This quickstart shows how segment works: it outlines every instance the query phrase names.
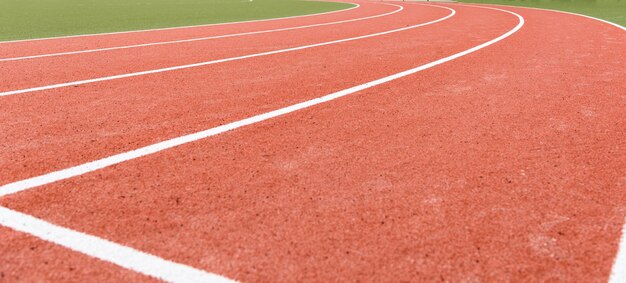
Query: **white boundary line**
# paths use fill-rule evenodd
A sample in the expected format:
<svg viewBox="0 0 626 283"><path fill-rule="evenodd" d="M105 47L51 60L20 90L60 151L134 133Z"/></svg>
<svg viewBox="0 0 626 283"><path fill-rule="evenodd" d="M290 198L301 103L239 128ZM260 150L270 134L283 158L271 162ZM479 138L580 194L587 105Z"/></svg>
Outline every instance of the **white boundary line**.
<svg viewBox="0 0 626 283"><path fill-rule="evenodd" d="M394 14L404 9L400 6L384 3L379 3L385 5L391 5L399 8L393 11L381 14L370 16L352 19L316 24L307 25L275 29L238 33L205 37L193 38L180 40L166 41L129 45L104 48L92 49L54 53L8 58L0 58L0 62L14 61L50 57L98 52L133 48L155 46L200 41L233 37L268 33L301 29L346 23L377 18Z"/></svg>
<svg viewBox="0 0 626 283"><path fill-rule="evenodd" d="M40 219L5 208L0 206L0 224L66 247L75 251L95 257L135 271L168 281L195 282L202 282L222 280L228 282L226 278L213 274L208 273L180 264L171 262L97 237L54 225ZM516 13L501 9L486 7L478 7L506 12L516 16L519 22L514 28L494 39L469 49L411 69L321 97L262 114L214 128L162 142L81 165L18 182L12 184L22 184L20 190L10 189L11 184L0 187L3 196L64 179L80 175L126 161L158 152L170 148L195 141L244 126L253 124L317 105L422 71L466 55L496 43L508 37L518 31L524 24L524 18ZM438 6L452 11L451 15L456 14L455 10L442 6Z"/></svg>
<svg viewBox="0 0 626 283"><path fill-rule="evenodd" d="M163 68L117 75L96 78L63 83L17 90L0 92L0 97L12 95L59 88L112 80L165 72L210 65L220 63L276 54L307 49L317 47L357 40L389 34L419 27L436 23L452 17L455 13L452 13L447 16L433 21L381 32L354 37L301 46L253 54L214 60L191 64ZM394 4L389 4L400 7L404 7Z"/></svg>
<svg viewBox="0 0 626 283"><path fill-rule="evenodd" d="M608 283L622 283L626 282L626 223L626 219L624 219L624 225L622 228L622 233L619 244L618 249L612 268L609 278Z"/></svg>
<svg viewBox="0 0 626 283"><path fill-rule="evenodd" d="M207 24L192 25L184 26L161 28L137 30L114 32L109 32L89 34L84 34L63 36L42 38L38 38L6 41L0 41L0 45L7 43L16 43L38 41L84 37L102 36L111 35L134 33L158 31L181 29L227 25L247 23L251 23L268 21L288 19L298 18L323 15L347 11L361 7L356 3L337 1L327 1L333 3L341 3L355 5L349 8L333 11L311 14L292 16L273 18L261 19L257 20L241 21ZM311 1L314 2L327 2L325 1ZM309 1L311 0L304 0Z"/></svg>
<svg viewBox="0 0 626 283"><path fill-rule="evenodd" d="M156 153L171 148L199 140L249 125L253 124L330 101L344 96L407 76L452 60L479 50L500 41L518 31L524 24L524 18L517 14L497 8L474 6L479 8L496 10L510 13L518 17L519 21L518 25L508 32L494 39L469 49L429 63L424 65L343 90L303 102L216 127L202 131L171 139L133 150L57 171L0 186L0 198L5 196L37 187L81 175L127 161ZM452 12L443 19L453 16L456 11L447 7L434 5L427 5L447 9Z"/></svg>
<svg viewBox="0 0 626 283"><path fill-rule="evenodd" d="M190 282L236 282L222 276L177 263L119 244L97 237L55 225L37 218L0 206L0 225L37 237L44 240L87 255L122 267L146 275L168 282L179 282L183 283Z"/></svg>
<svg viewBox="0 0 626 283"><path fill-rule="evenodd" d="M474 5L497 6L504 7L517 8L534 10L545 11L554 12L573 15L591 19L605 23L626 31L626 27L624 27L616 23L615 23L602 19L587 15L571 12L558 10L548 9L532 7L519 6L507 5L498 4L482 3L469 3Z"/></svg>

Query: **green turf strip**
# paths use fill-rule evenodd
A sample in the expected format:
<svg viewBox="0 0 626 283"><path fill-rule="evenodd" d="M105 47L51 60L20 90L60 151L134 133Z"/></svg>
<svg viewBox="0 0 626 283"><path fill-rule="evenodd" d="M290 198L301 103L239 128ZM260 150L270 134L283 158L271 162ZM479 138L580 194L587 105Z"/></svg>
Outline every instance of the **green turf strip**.
<svg viewBox="0 0 626 283"><path fill-rule="evenodd" d="M100 33L207 24L273 18L326 12L354 7L350 4L291 0L0 0L0 41L84 34Z"/></svg>
<svg viewBox="0 0 626 283"><path fill-rule="evenodd" d="M626 0L461 0L461 2L472 3L485 3L506 5L531 7L564 11L587 15L606 20L618 24L622 26L626 26Z"/></svg>

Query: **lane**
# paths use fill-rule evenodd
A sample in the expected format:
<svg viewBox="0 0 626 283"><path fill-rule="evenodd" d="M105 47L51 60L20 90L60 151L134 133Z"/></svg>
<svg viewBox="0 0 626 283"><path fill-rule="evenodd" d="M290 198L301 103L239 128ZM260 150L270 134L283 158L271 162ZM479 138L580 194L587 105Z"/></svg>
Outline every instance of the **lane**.
<svg viewBox="0 0 626 283"><path fill-rule="evenodd" d="M381 190L388 188L388 180L364 179L350 171L377 170L377 166L352 166L355 161L364 164L368 159L397 158L393 150L382 156L378 149L365 147L362 139L374 141L381 129L349 118L361 114L376 119L384 109L376 97L369 103L366 95L353 97L333 103L335 107L321 107L256 127L223 135L204 141L43 188L3 198L2 205L28 212L63 225L103 236L169 258L245 281L292 280L317 280L350 278L378 280L394 275L410 275L388 250L396 250L390 243L405 243L404 230L391 226L382 231L376 229L384 220L378 213L398 212L398 209L387 209L366 202L385 200L371 195L355 199L355 182ZM468 41L474 46L501 34L516 25L516 19L492 11L481 14L480 9L455 6L465 25L476 30L460 30L447 27L386 38L384 48L372 41L370 46L349 49L349 54L332 58L350 58L352 73L343 69L352 82L372 76L357 64L361 62L377 65L358 55L361 50L371 55L373 50L383 50L385 56L377 61L387 70L420 62L423 58L414 51L421 45L406 38L421 38L433 52L449 54ZM106 219L124 210L124 217L117 217L116 232L102 232L80 219L68 224L60 213L59 218L45 217L37 212L38 197L53 204L62 199L82 215L86 202L97 204L86 209L104 209L99 203L108 204L99 216L107 214ZM420 81L413 77L407 80L411 87L421 86L428 87L434 82L442 83L444 76L440 75L431 81ZM445 39L434 46L428 36L431 32ZM360 143L352 143L355 137L343 134L348 131L359 131ZM351 205L362 201L366 210L352 211ZM374 112L359 109L361 103L368 106L377 105ZM291 126L316 133L294 133ZM406 99L402 101L414 115L418 114ZM299 93L300 89L287 87L291 91L287 96ZM334 76L338 73L319 72L320 76ZM357 151L356 159L344 154ZM379 140L376 144L395 145ZM384 87L385 92L393 92L393 88ZM391 266L378 266L383 262L389 262ZM399 52L404 47L413 52ZM349 143L333 147L332 143ZM325 77L317 77L326 84ZM473 32L472 37L461 37ZM331 195L343 192L348 195ZM390 129L388 123L382 128ZM240 104L241 109L249 106Z"/></svg>
<svg viewBox="0 0 626 283"><path fill-rule="evenodd" d="M404 13L404 17L394 17L389 13L400 10L397 5L379 3L384 9L375 15L387 15L376 18L370 18L362 21L346 22L336 25L317 26L302 30L284 30L279 32L263 34L254 34L237 37L220 38L206 41L197 41L166 45L160 45L129 49L114 50L103 53L87 53L56 57L48 57L22 61L0 62L0 71L6 71L6 75L0 78L0 95L6 95L8 91L44 86L48 85L131 73L178 66L278 50L360 36L402 27L420 20L419 15ZM425 13L426 19L429 14Z"/></svg>
<svg viewBox="0 0 626 283"><path fill-rule="evenodd" d="M107 282L158 282L158 281L139 274L121 269L116 266L77 253L33 237L10 230L4 227L0 227L0 253L2 257L2 265L0 265L0 282L86 282L90 281Z"/></svg>
<svg viewBox="0 0 626 283"><path fill-rule="evenodd" d="M114 46L105 48L74 50L64 52L39 54L27 56L6 58L0 58L0 62L9 61L27 60L31 59L49 57L63 56L86 53L104 52L113 50L128 49L151 46L175 44L198 41L203 41L220 38L243 36L257 34L262 34L290 30L294 30L339 24L349 22L354 22L385 16L400 11L401 7L397 7L400 9L385 13L362 17L345 19L345 20L325 22L313 24L297 26L293 26L276 29L227 34L212 36L207 36L183 39L181 40L163 40L155 42L150 42L141 44Z"/></svg>
<svg viewBox="0 0 626 283"><path fill-rule="evenodd" d="M278 108L355 85L353 74L358 71L362 83L410 66L415 62L428 62L445 56L449 50L463 50L472 46L475 35L465 35L461 32L452 31L459 39L439 39L442 45L435 48L423 48L419 53L415 53L416 48L437 42L438 34L453 25L468 19L466 15L455 21L432 30L424 28L399 35L326 47L305 52L295 52L287 56L271 56L214 66L210 69L185 70L175 74L166 73L123 81L38 93L1 99L0 125L4 134L2 140L0 175L3 184L123 151L250 116L257 113ZM443 18L449 10L432 7L432 12ZM419 42L404 40L404 36L424 36ZM500 31L492 30L481 31L486 39ZM495 15L494 19L479 20L487 25L503 16ZM287 88L290 92L278 92L277 83ZM385 60L387 56L395 56L397 62ZM395 44L388 49L388 41Z"/></svg>
<svg viewBox="0 0 626 283"><path fill-rule="evenodd" d="M94 234L247 281L292 280L397 280L551 281L607 281L625 215L624 148L626 84L623 68L626 37L623 32L600 23L564 14L510 8L526 17L527 25L506 41L458 60L334 102L253 127L249 127L50 186L1 199L0 204L67 226ZM116 218L114 231L99 228ZM474 20L489 18L472 15ZM391 49L396 41L387 41Z"/></svg>
<svg viewBox="0 0 626 283"><path fill-rule="evenodd" d="M46 53L64 52L75 50L112 47L121 45L138 44L166 40L179 40L188 38L246 32L288 27L294 24L303 25L314 24L326 21L334 21L353 18L358 15L371 12L376 9L376 5L364 3L364 7L356 3L354 8L326 13L285 18L263 20L257 21L216 24L186 27L170 28L151 30L78 36L33 40L0 42L0 57L12 57L25 56Z"/></svg>

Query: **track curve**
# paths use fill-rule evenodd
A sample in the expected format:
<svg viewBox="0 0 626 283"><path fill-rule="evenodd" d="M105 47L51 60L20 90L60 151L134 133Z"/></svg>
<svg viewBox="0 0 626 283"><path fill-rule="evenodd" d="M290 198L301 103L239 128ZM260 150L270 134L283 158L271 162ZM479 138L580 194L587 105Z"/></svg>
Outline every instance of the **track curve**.
<svg viewBox="0 0 626 283"><path fill-rule="evenodd" d="M607 25L565 14L506 7L524 17L527 24L507 40L450 62L317 107L89 174L0 199L0 204L73 229L87 232L171 259L245 281L360 280L457 281L591 281L608 279L625 214L624 177L624 107L626 34ZM206 72L191 69L141 82L141 87L113 82L81 89L2 98L4 143L13 147L2 151L2 180L14 180L174 136L245 117L251 113L288 105L402 70L476 46L516 26L516 19L505 13L451 4L458 14L446 22L393 35L277 56L228 63ZM98 272L91 267L81 266L81 272ZM236 85L223 77L238 78Z"/></svg>

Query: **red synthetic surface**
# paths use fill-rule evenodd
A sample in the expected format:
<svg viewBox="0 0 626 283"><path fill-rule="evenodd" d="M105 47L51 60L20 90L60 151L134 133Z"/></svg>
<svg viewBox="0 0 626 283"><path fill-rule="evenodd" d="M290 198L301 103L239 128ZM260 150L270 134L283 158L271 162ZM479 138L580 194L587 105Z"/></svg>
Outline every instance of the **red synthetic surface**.
<svg viewBox="0 0 626 283"><path fill-rule="evenodd" d="M626 209L626 116L626 70L626 33L616 28L590 19L544 11L505 8L523 15L527 24L510 38L452 62L325 104L78 177L3 198L0 205L182 263L244 281L508 281L606 281L616 251ZM458 14L447 21L394 34L306 50L148 76L0 98L2 139L0 179L7 183L67 167L303 101L414 67L464 50L501 35L516 25L517 19L508 13L449 4ZM406 11L365 24L254 36L255 40L275 40L275 47L400 27L443 17L446 10L405 3ZM83 256L43 242L41 248L59 260ZM12 256L1 246L0 261L12 275L22 273ZM146 68L153 67L150 58L169 55L169 48L156 48L145 55ZM125 270L107 272L109 265L98 274L112 280L127 275ZM28 260L43 255L17 249L8 252ZM32 240L23 236L9 246L27 248ZM72 273L60 267L52 278L72 278ZM228 40L221 48L242 47L241 42ZM116 61L107 56L112 71L118 67ZM79 264L88 273L95 265Z"/></svg>
<svg viewBox="0 0 626 283"><path fill-rule="evenodd" d="M258 31L329 22L351 19L378 14L379 9L386 9L379 3L360 2L360 8L339 11L323 14L284 19L275 19L264 21L212 25L138 32L130 33L106 34L82 37L49 39L42 41L35 40L31 41L1 43L0 57L5 58L26 56L50 53L65 52L86 49L104 48L127 45L140 44L172 40L182 40L192 38Z"/></svg>
<svg viewBox="0 0 626 283"><path fill-rule="evenodd" d="M472 40L476 35L465 35L459 31L450 31L453 35L465 37L459 42L441 38L443 47L425 49L415 54L416 43L406 41L400 36L382 36L295 52L285 53L202 67L67 88L4 97L0 101L0 108L7 109L0 118L7 121L0 144L12 145L12 150L1 151L0 178L13 181L136 148L141 146L214 126L323 95L409 68L418 63L425 63L468 48L498 35L501 31L480 31L483 38ZM440 34L469 16L459 15L436 25L442 25L435 29L418 28L403 33L422 37L431 41L437 40ZM426 22L449 14L449 10L410 5L405 10L429 10L433 15L423 19L416 16L412 23ZM487 17L482 21L492 25L498 19L506 20L508 27L515 26L512 18L485 9L487 15L494 15L495 20ZM393 54L379 55L382 50ZM398 58L391 62L388 55ZM368 68L375 63L380 68ZM236 78L237 82L225 78ZM395 46L387 47L392 42Z"/></svg>
<svg viewBox="0 0 626 283"><path fill-rule="evenodd" d="M340 24L254 35L249 35L200 41L126 49L17 61L2 62L2 70L11 70L0 80L0 91L5 91L93 78L202 62L312 44L368 34L402 27L410 23L427 22L437 17L437 13L427 13L427 11L402 12L399 16L388 16ZM353 9L360 14L351 13L337 20L344 20L384 14L398 9L398 7L383 3L365 4L363 9ZM203 28L204 35L190 35L188 38L234 33L238 31L227 31L215 32L211 26ZM272 21L257 23L264 30L276 25ZM22 47L21 50L36 49L42 42L31 42L32 47ZM325 23L335 21L319 18L315 23ZM293 23L287 27L302 26L295 18ZM170 38L160 38L153 41L166 41Z"/></svg>

